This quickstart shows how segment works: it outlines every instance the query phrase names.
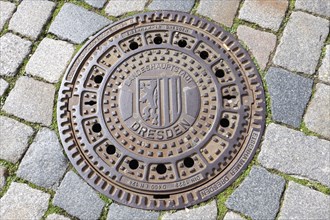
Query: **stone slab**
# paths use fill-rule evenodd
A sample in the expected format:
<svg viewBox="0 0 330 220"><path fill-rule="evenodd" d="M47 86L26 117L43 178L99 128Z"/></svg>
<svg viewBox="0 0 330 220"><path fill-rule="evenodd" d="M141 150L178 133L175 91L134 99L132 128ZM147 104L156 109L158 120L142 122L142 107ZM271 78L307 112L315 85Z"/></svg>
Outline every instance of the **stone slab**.
<svg viewBox="0 0 330 220"><path fill-rule="evenodd" d="M277 213L279 209L281 195L284 189L285 184L285 180L281 177L270 173L266 170L264 168L253 166L248 176L243 182L233 193L225 203L228 208L241 213L254 219L275 219Z"/></svg>
<svg viewBox="0 0 330 220"><path fill-rule="evenodd" d="M330 139L330 86L321 83L317 83L319 84L316 84L316 90L314 95L307 109L306 113L304 117L304 122L308 129Z"/></svg>
<svg viewBox="0 0 330 220"><path fill-rule="evenodd" d="M27 1L25 0L20 3L16 11L11 19L9 23L9 30L11 30L18 33L30 38L34 40L40 35L44 26L51 16L52 12L55 7L55 3L50 1Z"/></svg>
<svg viewBox="0 0 330 220"><path fill-rule="evenodd" d="M51 25L49 29L49 32L56 35L60 38L64 40L68 40L74 43L79 44L83 43L86 39L107 25L112 22L106 18L102 16L71 3L65 3L62 7L60 11Z"/></svg>
<svg viewBox="0 0 330 220"><path fill-rule="evenodd" d="M263 69L265 68L269 60L269 57L271 53L275 48L276 42L276 37L274 34L257 30L254 29L247 26L240 25L237 30L237 34L239 39L245 43L249 48L251 52L258 62L259 66Z"/></svg>
<svg viewBox="0 0 330 220"><path fill-rule="evenodd" d="M35 80L25 76L21 76L16 82L15 86L9 94L3 107L3 110L8 113L31 122L37 123L41 123L47 126L50 126L52 121L53 107L55 88L53 85Z"/></svg>
<svg viewBox="0 0 330 220"><path fill-rule="evenodd" d="M121 205L114 203L112 203L109 208L109 211L107 216L107 220L133 220L139 220L143 219L152 220L158 220L159 216L159 212L153 211L149 211L140 209L132 208L127 206Z"/></svg>
<svg viewBox="0 0 330 220"><path fill-rule="evenodd" d="M2 96L5 92L9 86L9 84L4 79L0 78L0 96Z"/></svg>
<svg viewBox="0 0 330 220"><path fill-rule="evenodd" d="M320 80L325 82L330 83L330 45L327 45L326 48L326 52L324 57L322 61L322 63L318 71L319 73L319 78Z"/></svg>
<svg viewBox="0 0 330 220"><path fill-rule="evenodd" d="M72 56L74 52L74 46L64 41L59 40L55 40L48 38L44 38L39 45L37 49L32 56L27 64L25 71L28 74L40 77L52 83L58 82L61 76L65 71L67 66L69 63Z"/></svg>
<svg viewBox="0 0 330 220"><path fill-rule="evenodd" d="M69 171L65 176L61 183L61 184L56 193L54 197L53 204L56 206L60 207L65 210L70 214L80 219L87 219L85 220L97 219L100 217L103 207L105 204L99 197L95 191L84 181L73 172Z"/></svg>
<svg viewBox="0 0 330 220"><path fill-rule="evenodd" d="M330 17L330 5L329 0L296 0L295 5L295 9L299 9L314 13L316 14L325 16Z"/></svg>
<svg viewBox="0 0 330 220"><path fill-rule="evenodd" d="M197 13L203 16L209 17L210 18L217 22L225 25L226 26L231 27L233 23L234 18L238 9L239 4L240 0L233 0L229 1L225 0L201 0L197 9Z"/></svg>
<svg viewBox="0 0 330 220"><path fill-rule="evenodd" d="M172 10L186 12L190 12L193 7L195 3L195 0L165 0L167 1L161 0L153 0L148 7L149 10Z"/></svg>
<svg viewBox="0 0 330 220"><path fill-rule="evenodd" d="M14 163L18 162L22 156L25 152L28 146L28 141L30 137L33 133L33 129L30 127L17 121L7 117L0 116L0 126L1 130L0 135L0 158L9 162Z"/></svg>
<svg viewBox="0 0 330 220"><path fill-rule="evenodd" d="M228 212L227 212L223 219L224 220L246 220L240 216L240 215L230 211Z"/></svg>
<svg viewBox="0 0 330 220"><path fill-rule="evenodd" d="M8 175L8 171L6 167L0 165L0 190L2 190L2 189L6 184L6 179Z"/></svg>
<svg viewBox="0 0 330 220"><path fill-rule="evenodd" d="M103 8L103 7L107 0L84 0L86 3L94 7L94 8L98 8L99 9Z"/></svg>
<svg viewBox="0 0 330 220"><path fill-rule="evenodd" d="M110 0L105 9L105 11L108 15L117 17L121 15L125 14L132 11L143 11L145 6L147 2L147 0L130 0L129 4L127 4L127 1L123 0Z"/></svg>
<svg viewBox="0 0 330 220"><path fill-rule="evenodd" d="M272 116L273 120L288 124L294 127L299 127L306 107L311 95L312 91L313 80L292 73L280 68L271 67L268 71L266 76L266 80L271 99L271 106Z"/></svg>
<svg viewBox="0 0 330 220"><path fill-rule="evenodd" d="M48 202L50 198L50 195L39 190L31 188L26 184L12 182L8 190L4 196L0 200L0 213L1 219L41 219L48 207Z"/></svg>
<svg viewBox="0 0 330 220"><path fill-rule="evenodd" d="M283 35L277 48L274 58L273 62L277 65L284 67L292 71L301 72L308 74L314 74L316 66L317 66L323 44L328 34L329 30L329 21L325 19L318 17L302 12L293 12L290 17L289 21L286 26L284 30Z"/></svg>
<svg viewBox="0 0 330 220"><path fill-rule="evenodd" d="M269 124L266 130L265 136L258 159L261 164L267 168L271 169L275 169L288 174L302 177L317 181L325 185L330 186L330 171L329 167L330 155L330 142L313 136L307 136L301 132L275 124Z"/></svg>
<svg viewBox="0 0 330 220"><path fill-rule="evenodd" d="M47 216L46 220L69 220L71 219L64 216L57 214L51 214Z"/></svg>
<svg viewBox="0 0 330 220"><path fill-rule="evenodd" d="M2 31L5 24L11 17L16 7L14 3L4 1L0 1L0 32Z"/></svg>
<svg viewBox="0 0 330 220"><path fill-rule="evenodd" d="M261 0L245 0L243 5L239 13L239 18L250 22L255 23L264 28L273 29L271 30L277 31L279 28L285 16L285 13L288 7L288 0L273 0L269 1Z"/></svg>
<svg viewBox="0 0 330 220"><path fill-rule="evenodd" d="M297 219L320 219L318 220L325 219L330 219L330 196L293 182L289 182L288 187L285 193L284 198L283 204L281 209L278 220Z"/></svg>
<svg viewBox="0 0 330 220"><path fill-rule="evenodd" d="M28 55L31 49L31 47L32 43L29 41L21 38L11 33L7 33L1 37L0 38L0 49L1 53L0 60L0 75L9 76L13 76L17 73L18 69L22 63L24 58Z"/></svg>

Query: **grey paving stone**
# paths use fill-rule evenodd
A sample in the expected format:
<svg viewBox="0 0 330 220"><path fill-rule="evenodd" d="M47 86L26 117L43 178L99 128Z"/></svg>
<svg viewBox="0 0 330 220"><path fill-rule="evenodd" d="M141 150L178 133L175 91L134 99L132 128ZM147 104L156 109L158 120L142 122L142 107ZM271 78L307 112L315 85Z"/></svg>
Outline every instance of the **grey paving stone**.
<svg viewBox="0 0 330 220"><path fill-rule="evenodd" d="M33 129L30 127L17 121L4 116L0 116L0 126L1 130L0 135L0 158L8 161L14 163L18 162L26 150L28 146L28 140L33 133Z"/></svg>
<svg viewBox="0 0 330 220"><path fill-rule="evenodd" d="M279 209L281 193L283 192L285 184L285 180L281 177L270 173L263 168L254 166L251 170L250 173L243 182L233 193L225 203L228 208L237 211L254 219L275 219L277 213Z"/></svg>
<svg viewBox="0 0 330 220"><path fill-rule="evenodd" d="M2 96L5 92L9 86L9 85L4 79L0 78L0 96Z"/></svg>
<svg viewBox="0 0 330 220"><path fill-rule="evenodd" d="M206 205L196 208L190 208L192 209L178 211L174 213L168 213L168 212L163 215L162 220L187 220L185 219L194 220L216 220L217 216L217 209L216 202L214 199L213 201L209 203Z"/></svg>
<svg viewBox="0 0 330 220"><path fill-rule="evenodd" d="M292 175L296 175L313 180L315 180L325 185L330 186L330 171L329 167L330 155L330 142L313 136L307 136L301 132L293 130L277 124L269 124L266 130L265 136L258 159L261 164L267 168L279 170L280 171Z"/></svg>
<svg viewBox="0 0 330 220"><path fill-rule="evenodd" d="M271 29L277 31L279 28L281 23L284 18L288 5L288 0L273 0L269 1L261 0L245 0L243 5L239 13L239 18L244 20L258 24L262 27Z"/></svg>
<svg viewBox="0 0 330 220"><path fill-rule="evenodd" d="M44 38L39 45L37 49L28 62L25 70L27 74L29 74L43 78L48 81L54 83L58 82L61 76L64 72L74 52L74 46L64 41L59 40L55 40L48 38Z"/></svg>
<svg viewBox="0 0 330 220"><path fill-rule="evenodd" d="M290 70L310 74L314 73L321 53L321 49L329 31L329 22L325 19L318 17L302 12L293 12L290 17L289 21L284 30L280 43L277 48L274 58L274 63L280 66L285 67Z"/></svg>
<svg viewBox="0 0 330 220"><path fill-rule="evenodd" d="M2 31L5 24L10 18L12 15L16 7L14 3L2 1L0 1L0 32Z"/></svg>
<svg viewBox="0 0 330 220"><path fill-rule="evenodd" d="M316 13L316 14L325 16L330 17L330 5L329 0L296 0L295 5L295 9L299 9L308 11L309 12Z"/></svg>
<svg viewBox="0 0 330 220"><path fill-rule="evenodd" d="M121 205L114 203L112 203L109 208L108 217L107 215L107 220L139 220L143 219L150 220L157 220L159 216L159 212L154 211L150 211L139 209L132 208L127 206Z"/></svg>
<svg viewBox="0 0 330 220"><path fill-rule="evenodd" d="M103 8L103 7L107 0L84 0L85 2L94 7L99 9Z"/></svg>
<svg viewBox="0 0 330 220"><path fill-rule="evenodd" d="M319 79L325 82L330 83L330 45L327 45L326 47L326 51L325 56L322 61L322 63L320 67L318 73L319 71Z"/></svg>
<svg viewBox="0 0 330 220"><path fill-rule="evenodd" d="M64 216L57 214L51 214L47 216L46 220L69 220L71 219Z"/></svg>
<svg viewBox="0 0 330 220"><path fill-rule="evenodd" d="M161 0L153 0L149 6L148 5L148 9L153 10L173 10L186 12L190 12L194 5L195 1L196 0L165 0L167 1Z"/></svg>
<svg viewBox="0 0 330 220"><path fill-rule="evenodd" d="M55 194L53 204L62 208L72 215L80 219L84 219L89 220L94 219L98 219L101 213L102 209L105 204L99 197L95 191L84 181L73 172L69 171L65 176L62 181L60 186Z"/></svg>
<svg viewBox="0 0 330 220"><path fill-rule="evenodd" d="M70 3L65 3L53 22L52 23L49 29L49 32L55 34L61 39L68 40L74 43L79 44L83 43L87 38L107 25L112 22L106 18L95 13L78 6ZM129 6L130 4L125 3Z"/></svg>
<svg viewBox="0 0 330 220"><path fill-rule="evenodd" d="M55 189L58 185L65 172L68 165L68 162L62 152L62 148L54 131L52 131L46 128L44 128L39 131L24 157L17 171L17 176L18 176L35 184L47 188L51 188Z"/></svg>
<svg viewBox="0 0 330 220"><path fill-rule="evenodd" d="M50 1L33 1L31 0L27 1L25 0L20 3L17 9L9 23L9 30L16 32L35 40L39 36L42 31L42 29L50 17L55 6L55 3Z"/></svg>
<svg viewBox="0 0 330 220"><path fill-rule="evenodd" d="M31 42L27 40L21 38L11 33L7 33L1 37L0 40L0 49L1 53L0 60L0 75L9 76L13 76L16 74L19 67L22 63L23 59L29 54L31 47Z"/></svg>
<svg viewBox="0 0 330 220"><path fill-rule="evenodd" d="M252 53L257 60L259 65L263 69L265 68L269 60L269 57L271 53L275 48L276 42L276 37L274 34L257 30L254 29L249 27L240 25L237 30L237 34L239 39L243 41L250 49Z"/></svg>
<svg viewBox="0 0 330 220"><path fill-rule="evenodd" d="M266 80L271 99L271 108L273 120L288 124L295 127L299 127L301 122L304 111L311 95L313 80L305 78L287 71L283 69L271 67L268 71L266 76Z"/></svg>
<svg viewBox="0 0 330 220"><path fill-rule="evenodd" d="M227 212L223 219L224 220L246 220L240 216L240 215L230 211L228 212Z"/></svg>
<svg viewBox="0 0 330 220"><path fill-rule="evenodd" d="M6 167L0 165L0 190L2 190L2 189L6 184L6 180L8 172Z"/></svg>
<svg viewBox="0 0 330 220"><path fill-rule="evenodd" d="M225 0L201 0L199 5L197 9L197 13L204 16L208 17L214 20L215 21L225 25L229 27L231 27L240 2L239 0L233 0L229 1Z"/></svg>
<svg viewBox="0 0 330 220"><path fill-rule="evenodd" d="M105 11L108 15L115 16L119 16L132 11L143 11L145 6L147 2L147 0L130 0L129 4L127 4L127 1L123 0L110 0L105 9Z"/></svg>
<svg viewBox="0 0 330 220"><path fill-rule="evenodd" d="M47 126L51 125L52 119L53 107L53 103L55 91L55 87L53 85L35 80L26 76L22 76L17 80L14 88L9 94L3 107L3 110L8 113L31 122L37 123L41 123Z"/></svg>
<svg viewBox="0 0 330 220"><path fill-rule="evenodd" d="M50 195L39 190L31 188L26 184L12 182L8 190L4 196L0 200L0 213L1 219L41 219L48 207L48 203Z"/></svg>
<svg viewBox="0 0 330 220"><path fill-rule="evenodd" d="M325 137L330 138L330 86L320 83L319 82L316 86L316 91L307 109L304 119L304 121L306 125L310 130L320 134Z"/></svg>
<svg viewBox="0 0 330 220"><path fill-rule="evenodd" d="M279 214L279 220L296 219L320 219L318 220L325 219L330 219L330 196L324 194L293 182L289 182L288 187L285 193L284 198L283 204L281 210Z"/></svg>

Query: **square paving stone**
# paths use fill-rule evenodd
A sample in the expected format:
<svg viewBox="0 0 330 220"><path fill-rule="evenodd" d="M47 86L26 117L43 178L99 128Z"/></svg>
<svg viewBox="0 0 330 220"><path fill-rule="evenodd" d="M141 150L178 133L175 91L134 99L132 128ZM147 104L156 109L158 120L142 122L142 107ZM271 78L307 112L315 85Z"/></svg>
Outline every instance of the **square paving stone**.
<svg viewBox="0 0 330 220"><path fill-rule="evenodd" d="M30 127L24 124L10 118L2 116L0 116L0 158L9 162L14 163L18 162L22 156L25 152L28 146L28 141L30 137L33 133L33 129Z"/></svg>
<svg viewBox="0 0 330 220"><path fill-rule="evenodd" d="M6 167L0 165L0 190L2 190L2 189L6 184L6 180L8 173L8 171Z"/></svg>
<svg viewBox="0 0 330 220"><path fill-rule="evenodd" d="M36 136L34 141L29 148L22 161L17 171L17 176L18 176L35 184L47 188L56 188L64 174L68 165L68 162L62 152L62 148L54 131L52 131L46 128L42 128Z"/></svg>
<svg viewBox="0 0 330 220"><path fill-rule="evenodd" d="M30 38L34 40L39 36L42 31L42 29L48 20L49 20L56 3L49 1L36 1L28 0L30 1L25 0L20 3L9 24L9 30L19 33Z"/></svg>
<svg viewBox="0 0 330 220"><path fill-rule="evenodd" d="M151 220L158 220L159 216L159 212L153 211L149 211L140 209L132 208L127 206L121 205L114 203L112 203L109 208L108 217L107 215L107 220L140 220L144 219Z"/></svg>
<svg viewBox="0 0 330 220"><path fill-rule="evenodd" d="M132 11L143 11L145 6L147 2L147 0L130 0L129 4L128 5L126 0L110 0L105 9L105 12L109 15L118 17L119 16Z"/></svg>
<svg viewBox="0 0 330 220"><path fill-rule="evenodd" d="M277 124L271 124L267 127L264 139L258 159L261 164L267 168L271 169L275 169L290 175L300 176L311 180L315 180L330 187L330 171L329 167L330 155L330 142L313 136L307 136L301 132L293 130Z"/></svg>
<svg viewBox="0 0 330 220"><path fill-rule="evenodd" d="M57 214L51 214L47 216L46 220L70 220L70 218Z"/></svg>
<svg viewBox="0 0 330 220"><path fill-rule="evenodd" d="M1 32L5 24L10 18L12 15L16 7L14 3L2 1L0 1L0 32Z"/></svg>
<svg viewBox="0 0 330 220"><path fill-rule="evenodd" d="M85 2L94 7L99 9L103 8L103 7L107 0L84 0Z"/></svg>
<svg viewBox="0 0 330 220"><path fill-rule="evenodd" d="M177 11L190 12L194 5L195 1L196 0L165 0L167 1L161 0L153 0L149 6L148 5L148 9L153 10L173 10Z"/></svg>
<svg viewBox="0 0 330 220"><path fill-rule="evenodd" d="M288 187L285 193L284 198L283 204L281 210L279 214L279 220L295 219L299 220L306 219L322 220L323 219L330 219L330 196L293 182L289 182Z"/></svg>
<svg viewBox="0 0 330 220"><path fill-rule="evenodd" d="M60 207L65 210L70 214L80 219L87 219L85 220L97 219L100 217L103 207L105 204L99 197L95 191L85 182L73 172L69 171L65 176L63 180L54 197L53 205Z"/></svg>
<svg viewBox="0 0 330 220"><path fill-rule="evenodd" d="M216 202L217 201L213 200L212 201L205 205L201 206L197 208L193 208L186 210L181 210L174 213L171 213L167 212L163 215L162 220L189 220L187 219L194 220L216 220L217 218L217 209Z"/></svg>
<svg viewBox="0 0 330 220"><path fill-rule="evenodd" d="M239 18L250 22L255 23L264 28L268 28L277 31L279 28L285 16L286 11L288 6L288 0L272 0L268 1L262 0L245 0L243 5L239 13Z"/></svg>
<svg viewBox="0 0 330 220"><path fill-rule="evenodd" d="M288 124L294 127L299 127L302 119L303 114L311 95L313 82L312 80L292 73L280 68L271 67L268 71L266 76L266 80L271 99L271 106L272 116L273 120Z"/></svg>
<svg viewBox="0 0 330 220"><path fill-rule="evenodd" d="M233 193L225 203L228 208L239 212L254 219L275 219L277 213L279 209L281 195L284 189L285 184L285 180L281 177L270 173L266 170L264 168L253 166L249 174L243 182Z"/></svg>
<svg viewBox="0 0 330 220"><path fill-rule="evenodd" d="M0 96L2 96L5 92L9 86L9 85L5 80L0 78Z"/></svg>
<svg viewBox="0 0 330 220"><path fill-rule="evenodd" d="M31 47L32 43L29 41L21 38L11 33L7 33L1 37L0 38L0 49L1 53L0 60L0 75L9 76L13 76L17 73L18 69L22 63L24 58L29 54Z"/></svg>
<svg viewBox="0 0 330 220"><path fill-rule="evenodd" d="M295 9L299 9L314 13L325 16L330 17L330 5L329 0L296 0L295 5Z"/></svg>
<svg viewBox="0 0 330 220"><path fill-rule="evenodd" d="M14 88L9 94L3 107L3 110L8 113L31 122L37 123L41 123L47 126L50 126L52 121L53 105L54 100L55 88L53 85L35 80L26 76L22 76L17 80Z"/></svg>
<svg viewBox="0 0 330 220"><path fill-rule="evenodd" d="M230 0L232 1L224 0L201 0L197 9L197 13L204 16L208 17L219 23L223 24L226 26L231 27L239 5L240 0Z"/></svg>
<svg viewBox="0 0 330 220"><path fill-rule="evenodd" d="M318 71L319 73L319 78L320 80L325 82L330 83L330 45L327 45L326 48L326 52L324 57L322 61L322 63Z"/></svg>
<svg viewBox="0 0 330 220"><path fill-rule="evenodd" d="M31 188L26 184L12 182L8 190L4 196L0 200L0 213L1 219L41 219L48 207L48 203L50 195L39 190Z"/></svg>
<svg viewBox="0 0 330 220"><path fill-rule="evenodd" d="M306 113L304 117L304 121L308 129L317 133L325 137L330 139L330 86L320 83L319 82L316 86L316 91L307 109Z"/></svg>
<svg viewBox="0 0 330 220"><path fill-rule="evenodd" d="M256 59L261 68L264 69L269 61L269 57L271 53L275 48L276 42L276 37L274 34L257 30L254 29L249 27L240 25L237 30L237 34L239 39L245 43L250 49L253 55Z"/></svg>
<svg viewBox="0 0 330 220"><path fill-rule="evenodd" d="M224 220L246 220L240 216L240 215L230 211L228 212L227 212L223 219Z"/></svg>
<svg viewBox="0 0 330 220"><path fill-rule="evenodd" d="M104 17L95 13L78 6L70 3L65 3L52 23L49 29L49 32L55 34L61 39L68 40L74 43L79 44L83 43L86 39L107 25L111 23L111 21Z"/></svg>
<svg viewBox="0 0 330 220"><path fill-rule="evenodd" d="M318 17L302 12L293 12L290 17L289 21L284 30L283 35L278 46L273 60L275 64L286 68L293 71L302 72L308 74L313 74L317 65L321 52L322 47L325 40L328 34L329 30L329 22L325 19Z"/></svg>
<svg viewBox="0 0 330 220"><path fill-rule="evenodd" d="M36 76L41 77L50 82L54 83L58 82L61 76L64 72L74 52L74 46L64 41L59 40L55 40L48 38L44 38L39 45L37 49L28 62L25 70L27 74L30 74Z"/></svg>

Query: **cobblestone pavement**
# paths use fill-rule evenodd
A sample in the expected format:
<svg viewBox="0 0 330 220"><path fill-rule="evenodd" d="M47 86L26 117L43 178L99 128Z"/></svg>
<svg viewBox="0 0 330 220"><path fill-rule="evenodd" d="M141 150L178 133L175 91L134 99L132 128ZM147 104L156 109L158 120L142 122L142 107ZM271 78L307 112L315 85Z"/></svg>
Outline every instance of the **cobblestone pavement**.
<svg viewBox="0 0 330 220"><path fill-rule="evenodd" d="M329 30L330 2L326 0L196 0L132 0L128 3L123 0L73 0L43 1L39 0L7 1L0 0L0 94L1 98L0 109L0 219L105 219L109 220L132 219L227 219L330 219L330 61L330 43ZM154 212L135 209L116 204L95 191L78 176L66 158L58 138L55 109L58 91L62 75L73 56L89 37L105 26L119 19L143 11L164 9L185 11L210 19L235 35L249 51L258 67L263 78L267 93L267 126L263 141L254 159L245 172L228 188L210 201L195 207L174 212Z"/></svg>

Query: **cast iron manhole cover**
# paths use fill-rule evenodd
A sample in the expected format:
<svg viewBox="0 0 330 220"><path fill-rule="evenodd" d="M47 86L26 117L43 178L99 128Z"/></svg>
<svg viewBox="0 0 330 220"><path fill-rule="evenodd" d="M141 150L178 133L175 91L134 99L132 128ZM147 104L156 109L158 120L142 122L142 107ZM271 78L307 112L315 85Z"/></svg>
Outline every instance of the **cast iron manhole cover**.
<svg viewBox="0 0 330 220"><path fill-rule="evenodd" d="M184 13L160 11L141 14L116 22L103 30L87 43L74 58L64 78L59 92L58 111L58 124L62 142L71 162L83 178L98 191L120 203L139 208L159 210L176 209L191 206L214 196L231 184L252 159L263 133L265 120L265 101L261 78L248 54L232 36L221 28L203 19Z"/></svg>

